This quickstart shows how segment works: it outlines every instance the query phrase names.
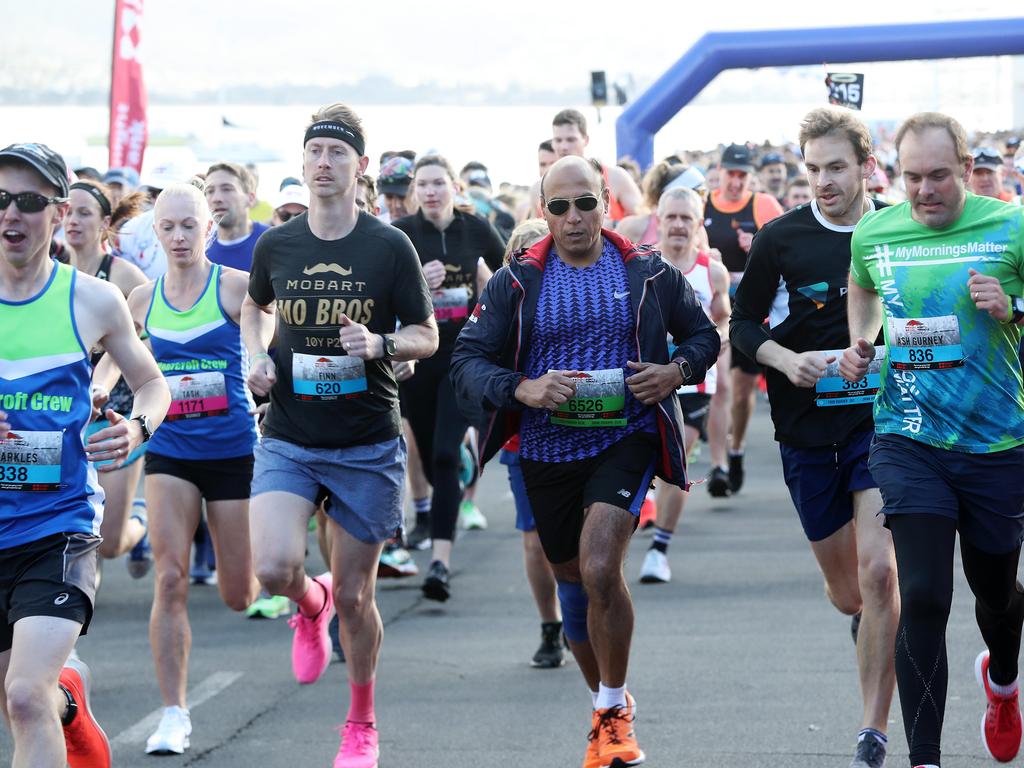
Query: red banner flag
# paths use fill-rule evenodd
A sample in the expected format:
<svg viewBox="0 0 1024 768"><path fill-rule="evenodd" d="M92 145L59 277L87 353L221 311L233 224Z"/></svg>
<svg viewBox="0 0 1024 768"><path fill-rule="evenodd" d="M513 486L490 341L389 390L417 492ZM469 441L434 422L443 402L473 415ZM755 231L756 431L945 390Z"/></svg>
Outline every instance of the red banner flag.
<svg viewBox="0 0 1024 768"><path fill-rule="evenodd" d="M108 164L110 168L131 167L140 172L148 136L146 117L147 102L139 53L144 0L116 0L113 48L109 135L109 155Z"/></svg>

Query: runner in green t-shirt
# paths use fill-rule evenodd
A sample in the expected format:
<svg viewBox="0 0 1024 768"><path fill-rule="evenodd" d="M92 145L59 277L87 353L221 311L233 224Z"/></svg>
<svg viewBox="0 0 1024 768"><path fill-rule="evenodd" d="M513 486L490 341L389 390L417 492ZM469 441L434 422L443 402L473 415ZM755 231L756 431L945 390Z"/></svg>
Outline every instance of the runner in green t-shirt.
<svg viewBox="0 0 1024 768"><path fill-rule="evenodd" d="M982 729L984 748L999 761L1010 761L1022 742L1017 677L1024 600L1016 576L1024 529L1024 397L1017 350L1023 313L1014 310L1024 289L1024 220L1018 207L966 193L965 186L973 165L962 126L951 118L934 112L910 117L897 132L896 145L909 202L865 215L853 235L848 307L852 346L844 352L839 370L850 381L862 380L876 351L869 340L883 327L888 351L874 410L876 434L868 465L882 492L887 527L891 528L898 566L902 606L895 665L912 766L940 766L940 739L947 683L945 631L952 596L954 543L959 529L964 572L976 598L977 623L988 648L976 659L976 674L988 701Z"/></svg>
<svg viewBox="0 0 1024 768"><path fill-rule="evenodd" d="M968 280L974 273L997 279L1005 294L1021 295L1024 266L1024 220L1020 209L993 198L966 195L961 216L938 231L915 220L909 203L867 215L852 240L851 281L881 296L885 316L884 329L890 364L883 372L875 413L876 432L901 435L941 448L972 453L999 451L1024 443L1024 394L1017 354L1020 328L977 309L968 289Z"/></svg>

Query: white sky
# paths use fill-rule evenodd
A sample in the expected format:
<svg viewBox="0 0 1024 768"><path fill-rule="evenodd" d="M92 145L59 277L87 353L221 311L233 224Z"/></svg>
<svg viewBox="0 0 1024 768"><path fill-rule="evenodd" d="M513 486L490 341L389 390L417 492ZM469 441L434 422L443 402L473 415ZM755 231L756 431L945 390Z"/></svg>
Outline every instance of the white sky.
<svg viewBox="0 0 1024 768"><path fill-rule="evenodd" d="M531 89L585 87L592 69L605 69L611 80L628 73L645 82L659 75L705 32L727 29L757 29L852 25L1005 17L1013 14L1013 5L993 0L912 0L901 3L828 2L770 3L763 0L736 0L727 6L706 2L667 2L663 0L567 0L558 3L508 0L457 2L450 0L356 0L146 0L144 36L147 84L152 92L220 88L239 83L339 83L379 74L408 85L433 81L445 85L480 83L500 87L513 81ZM109 77L113 0L44 0L33 3L8 3L0 30L0 50L5 52L0 81L17 79L82 88L106 88Z"/></svg>

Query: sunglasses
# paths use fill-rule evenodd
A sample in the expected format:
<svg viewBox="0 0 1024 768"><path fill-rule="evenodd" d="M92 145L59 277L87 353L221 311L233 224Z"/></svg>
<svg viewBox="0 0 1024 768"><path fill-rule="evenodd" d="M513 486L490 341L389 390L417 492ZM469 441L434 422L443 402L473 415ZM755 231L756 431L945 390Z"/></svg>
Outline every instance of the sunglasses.
<svg viewBox="0 0 1024 768"><path fill-rule="evenodd" d="M290 219L298 216L305 212L305 211L298 213L294 213L286 211L279 211L277 215L281 222L284 223L290 220Z"/></svg>
<svg viewBox="0 0 1024 768"><path fill-rule="evenodd" d="M571 205L574 205L581 212L589 212L595 210L599 203L599 199L593 195L584 195L571 199L566 199L556 198L546 201L546 208L552 215L559 216L563 215L569 211Z"/></svg>
<svg viewBox="0 0 1024 768"><path fill-rule="evenodd" d="M43 211L50 204L57 204L66 202L68 198L60 197L48 197L32 192L24 192L13 194L5 190L0 190L0 210L6 210L13 200L21 213L35 213Z"/></svg>

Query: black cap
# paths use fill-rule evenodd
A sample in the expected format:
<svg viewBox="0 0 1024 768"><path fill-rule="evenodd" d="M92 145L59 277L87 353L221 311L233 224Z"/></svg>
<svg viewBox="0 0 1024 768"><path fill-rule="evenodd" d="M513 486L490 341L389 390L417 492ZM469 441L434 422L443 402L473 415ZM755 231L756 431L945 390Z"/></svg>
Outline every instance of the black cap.
<svg viewBox="0 0 1024 768"><path fill-rule="evenodd" d="M761 158L759 168L762 169L769 165L778 164L785 164L785 160L783 156L776 152L771 152L766 154Z"/></svg>
<svg viewBox="0 0 1024 768"><path fill-rule="evenodd" d="M728 170L741 170L751 173L755 170L754 165L753 153L746 145L732 144L723 151L721 161L721 166Z"/></svg>
<svg viewBox="0 0 1024 768"><path fill-rule="evenodd" d="M47 182L57 189L60 197L67 197L69 193L69 185L67 167L62 156L44 144L38 143L20 143L9 145L0 151L0 158L13 158L21 161L29 165L42 175Z"/></svg>

